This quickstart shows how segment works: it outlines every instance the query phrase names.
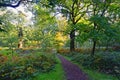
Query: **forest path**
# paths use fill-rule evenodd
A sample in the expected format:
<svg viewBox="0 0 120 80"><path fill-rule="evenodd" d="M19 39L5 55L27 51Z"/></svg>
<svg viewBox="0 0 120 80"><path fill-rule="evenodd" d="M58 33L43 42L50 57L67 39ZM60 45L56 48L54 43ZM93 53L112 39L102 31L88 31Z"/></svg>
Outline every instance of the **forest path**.
<svg viewBox="0 0 120 80"><path fill-rule="evenodd" d="M59 55L58 56L61 61L63 68L64 69L67 80L88 80L88 78L86 74L76 65L72 63L63 57L64 56Z"/></svg>

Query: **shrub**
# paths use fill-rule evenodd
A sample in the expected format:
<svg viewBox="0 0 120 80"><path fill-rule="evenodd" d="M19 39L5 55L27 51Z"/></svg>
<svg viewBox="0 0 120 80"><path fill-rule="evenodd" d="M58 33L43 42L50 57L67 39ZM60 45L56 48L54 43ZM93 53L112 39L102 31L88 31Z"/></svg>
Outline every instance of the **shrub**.
<svg viewBox="0 0 120 80"><path fill-rule="evenodd" d="M112 49L116 51L120 51L120 45L116 45L115 47L114 45Z"/></svg>
<svg viewBox="0 0 120 80"><path fill-rule="evenodd" d="M5 62L7 61L7 56L5 56L1 54L0 55L0 65L1 65Z"/></svg>
<svg viewBox="0 0 120 80"><path fill-rule="evenodd" d="M0 65L0 80L13 80L20 79L24 80L26 78L27 80L34 76L35 74L39 72L44 72L49 71L54 68L53 67L55 64L55 59L52 59L52 58L42 54L37 53L35 54L28 54L20 56L21 55L10 57L12 58L6 59L8 60L3 63L5 64Z"/></svg>
<svg viewBox="0 0 120 80"><path fill-rule="evenodd" d="M87 54L79 54L79 53L76 55L72 57L72 60L77 62L84 66L84 67L89 68L95 69L102 72L112 74L120 74L120 54L118 53L116 53L112 52L114 53L110 53L100 52L102 53L98 53L93 57L92 57Z"/></svg>
<svg viewBox="0 0 120 80"><path fill-rule="evenodd" d="M57 50L57 53L63 54L67 54L71 52L70 51L69 49L61 49Z"/></svg>
<svg viewBox="0 0 120 80"><path fill-rule="evenodd" d="M74 52L79 53L77 52L86 54L87 53L88 54L91 50L91 48L76 48ZM65 55L69 55L70 54L71 56L71 53L69 49L61 49L57 50L57 54L58 53Z"/></svg>

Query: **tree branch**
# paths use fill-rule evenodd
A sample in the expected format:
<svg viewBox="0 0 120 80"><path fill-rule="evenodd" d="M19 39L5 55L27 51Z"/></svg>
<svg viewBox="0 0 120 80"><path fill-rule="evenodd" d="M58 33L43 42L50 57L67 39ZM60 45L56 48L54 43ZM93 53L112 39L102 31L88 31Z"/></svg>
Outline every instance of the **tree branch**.
<svg viewBox="0 0 120 80"><path fill-rule="evenodd" d="M14 8L18 7L23 0L22 0L18 1L18 3L16 5L4 3L0 3L0 7L10 7Z"/></svg>
<svg viewBox="0 0 120 80"><path fill-rule="evenodd" d="M75 22L76 23L83 17L88 10L89 5L90 6L89 4L84 12L82 12L82 13L79 17ZM76 17L77 17L77 16L76 15Z"/></svg>
<svg viewBox="0 0 120 80"><path fill-rule="evenodd" d="M106 4L108 3L105 3L104 8L101 15L99 16L103 16L105 13L105 12L108 8L111 2L110 0L110 3Z"/></svg>

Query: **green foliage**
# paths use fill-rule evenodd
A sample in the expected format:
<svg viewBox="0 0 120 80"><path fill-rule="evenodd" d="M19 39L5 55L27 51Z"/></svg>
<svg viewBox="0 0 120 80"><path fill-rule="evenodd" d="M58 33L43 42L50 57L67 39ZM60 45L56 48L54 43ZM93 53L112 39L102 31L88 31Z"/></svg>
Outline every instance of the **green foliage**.
<svg viewBox="0 0 120 80"><path fill-rule="evenodd" d="M107 18L103 17L101 17L98 15L91 17L90 20L92 22L95 24L96 24L95 29L92 29L90 33L90 36L95 39L98 40L104 38L102 37L106 37L108 36L106 35L111 33L111 28L109 23L108 22ZM108 35L109 37L111 36L109 35Z"/></svg>
<svg viewBox="0 0 120 80"><path fill-rule="evenodd" d="M74 61L79 63L83 66L87 68L98 70L98 71L111 74L118 76L120 75L120 70L119 65L120 67L120 61L119 57L120 57L119 53L115 52L110 53L108 52L109 53L101 52L99 53L98 53L93 57L92 57L87 54L78 54L73 56L72 59Z"/></svg>
<svg viewBox="0 0 120 80"><path fill-rule="evenodd" d="M0 14L0 32L6 32L9 28L9 27L13 26L9 21L4 18L8 17L5 15L1 16Z"/></svg>
<svg viewBox="0 0 120 80"><path fill-rule="evenodd" d="M83 67L84 72L86 72L89 76L90 80L119 80L114 76L103 73L100 73L100 72L88 69L84 69Z"/></svg>
<svg viewBox="0 0 120 80"><path fill-rule="evenodd" d="M30 79L32 77L37 75L37 73L46 72L46 71L48 72L52 69L53 69L55 62L56 61L52 58L48 56L48 57L40 53L36 53L33 55L34 54L29 54L21 56L17 55L18 56L12 56L11 58L7 58L7 55L6 57L2 55L0 57L1 60L0 65L0 74L1 80L5 80L12 79L16 80L19 79L24 79L22 80L26 79Z"/></svg>
<svg viewBox="0 0 120 80"><path fill-rule="evenodd" d="M48 11L50 10L42 7L37 6L37 8L36 12L37 10L36 15L37 13L36 18L36 25L35 23L36 28L34 28L33 37L32 39L38 41L40 41L39 45L42 49L46 50L45 49L54 47L55 40L55 36L56 32L58 29L57 24L54 17L53 17L49 14L50 12Z"/></svg>
<svg viewBox="0 0 120 80"><path fill-rule="evenodd" d="M42 73L41 75L41 73L37 76L34 78L32 79L35 80L67 80L65 78L65 74L62 67L60 60L57 58L57 63L55 67L52 71L46 73Z"/></svg>

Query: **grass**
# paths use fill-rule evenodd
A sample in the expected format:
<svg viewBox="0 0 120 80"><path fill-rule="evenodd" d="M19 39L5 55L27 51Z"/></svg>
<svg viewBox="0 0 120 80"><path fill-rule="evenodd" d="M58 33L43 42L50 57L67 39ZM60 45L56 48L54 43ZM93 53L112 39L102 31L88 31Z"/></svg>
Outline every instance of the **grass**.
<svg viewBox="0 0 120 80"><path fill-rule="evenodd" d="M9 58L13 58L11 57L16 56L19 55L15 52L12 52L12 50L8 49L2 49L4 50L0 50L0 54L1 54L8 57Z"/></svg>
<svg viewBox="0 0 120 80"><path fill-rule="evenodd" d="M32 80L66 80L64 75L64 71L62 67L61 63L59 59L57 59L58 64L57 62L55 69L49 72L45 73L41 73Z"/></svg>
<svg viewBox="0 0 120 80"><path fill-rule="evenodd" d="M0 54L2 54L6 55L11 54L12 51L10 50L0 50Z"/></svg>
<svg viewBox="0 0 120 80"><path fill-rule="evenodd" d="M91 69L87 69L83 67L79 64L75 62L72 61L72 62L80 67L80 69L82 69L88 76L90 80L118 80L117 77L103 73L101 73L97 71ZM64 57L70 61L72 59L70 57L66 57L66 56Z"/></svg>
<svg viewBox="0 0 120 80"><path fill-rule="evenodd" d="M76 63L74 64L77 64L80 68L81 69L88 75L88 76L90 80L118 80L117 77L103 73L99 72L95 70L89 69L87 69L81 66L80 64Z"/></svg>
<svg viewBox="0 0 120 80"><path fill-rule="evenodd" d="M87 73L90 78L90 80L119 80L114 76L110 75L98 72L93 70L87 69L83 69L84 72Z"/></svg>

